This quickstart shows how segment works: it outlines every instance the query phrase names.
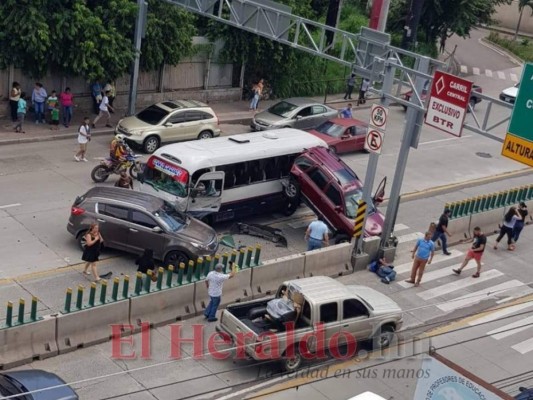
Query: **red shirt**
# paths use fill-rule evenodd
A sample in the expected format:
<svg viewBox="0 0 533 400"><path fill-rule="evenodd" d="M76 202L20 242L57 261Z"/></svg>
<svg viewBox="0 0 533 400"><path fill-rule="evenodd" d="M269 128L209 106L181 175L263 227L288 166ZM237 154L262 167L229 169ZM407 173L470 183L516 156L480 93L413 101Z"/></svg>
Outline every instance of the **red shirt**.
<svg viewBox="0 0 533 400"><path fill-rule="evenodd" d="M60 101L63 106L72 106L73 104L73 94L71 93L62 92L59 97Z"/></svg>

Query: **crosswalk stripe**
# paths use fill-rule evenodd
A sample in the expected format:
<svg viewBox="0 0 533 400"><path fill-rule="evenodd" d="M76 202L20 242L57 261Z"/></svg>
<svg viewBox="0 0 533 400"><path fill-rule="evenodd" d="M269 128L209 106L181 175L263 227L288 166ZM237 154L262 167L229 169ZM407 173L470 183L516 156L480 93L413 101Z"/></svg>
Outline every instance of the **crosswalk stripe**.
<svg viewBox="0 0 533 400"><path fill-rule="evenodd" d="M411 234L402 235L397 237L398 243L403 243L416 240L417 239L424 236L425 235L421 232L420 232L409 233Z"/></svg>
<svg viewBox="0 0 533 400"><path fill-rule="evenodd" d="M464 65L461 65L460 70L461 68L461 73L465 73L464 74L468 73L468 67Z"/></svg>
<svg viewBox="0 0 533 400"><path fill-rule="evenodd" d="M469 326L473 326L490 322L498 320L509 315L517 313L517 312L533 306L533 302L528 302L502 308L485 316L475 320L469 322Z"/></svg>
<svg viewBox="0 0 533 400"><path fill-rule="evenodd" d="M518 82L518 78L516 74L512 73L510 73L510 77L513 82Z"/></svg>
<svg viewBox="0 0 533 400"><path fill-rule="evenodd" d="M423 277L422 282L425 283L448 276L453 275L452 269L457 268L462 264L460 263L448 267L437 270L424 273ZM404 281L397 281L398 285L407 288L413 285ZM470 264L466 266L463 271L476 268L475 262ZM426 271L431 268L433 264L429 264L431 265L426 266Z"/></svg>
<svg viewBox="0 0 533 400"><path fill-rule="evenodd" d="M467 306L475 304L481 301L501 295L505 291L517 288L524 285L523 283L517 280L513 280L474 292L468 294L446 302L437 306L441 311L448 312ZM483 276L482 274L480 278L470 278L473 280L480 280ZM501 272L500 275L504 275Z"/></svg>
<svg viewBox="0 0 533 400"><path fill-rule="evenodd" d="M513 349L523 354L533 351L533 338L532 338L512 346Z"/></svg>
<svg viewBox="0 0 533 400"><path fill-rule="evenodd" d="M486 71L485 69L485 75L488 77L492 78L493 76L493 75L492 71L487 69Z"/></svg>
<svg viewBox="0 0 533 400"><path fill-rule="evenodd" d="M531 316L500 327L491 331L487 332L487 336L488 335L497 340L499 340L518 333L533 327L532 322L533 324L533 316Z"/></svg>
<svg viewBox="0 0 533 400"><path fill-rule="evenodd" d="M476 75L480 75L480 69L476 67L473 67L473 74Z"/></svg>
<svg viewBox="0 0 533 400"><path fill-rule="evenodd" d="M446 284L442 285L441 286L418 293L418 296L424 300L427 300L442 296L457 290L466 288L470 286L490 280L505 275L498 270L493 269L485 272L481 274L480 278L474 278L470 277Z"/></svg>
<svg viewBox="0 0 533 400"><path fill-rule="evenodd" d="M407 225L401 223L395 224L393 232L397 232L408 229L410 228Z"/></svg>
<svg viewBox="0 0 533 400"><path fill-rule="evenodd" d="M498 74L498 78L503 80L506 79L505 73L501 71L498 71L497 74Z"/></svg>
<svg viewBox="0 0 533 400"><path fill-rule="evenodd" d="M442 254L436 254L433 259L431 264L429 264L434 266L434 265L438 263L446 260L450 260L463 255L464 253L458 250L453 249L450 251L451 255L447 256L441 253ZM412 261L407 263L406 263L395 266L394 270L395 270L397 274L401 274L410 271L412 266Z"/></svg>

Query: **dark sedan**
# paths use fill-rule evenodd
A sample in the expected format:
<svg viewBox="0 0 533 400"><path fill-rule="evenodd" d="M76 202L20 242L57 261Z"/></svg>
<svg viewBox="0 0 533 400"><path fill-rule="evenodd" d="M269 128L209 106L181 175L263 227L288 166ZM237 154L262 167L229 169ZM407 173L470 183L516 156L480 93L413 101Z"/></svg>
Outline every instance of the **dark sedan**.
<svg viewBox="0 0 533 400"><path fill-rule="evenodd" d="M343 153L363 150L366 135L368 127L367 123L354 118L334 118L322 124L315 129L309 131L309 132L325 141L333 152L339 154Z"/></svg>
<svg viewBox="0 0 533 400"><path fill-rule="evenodd" d="M0 396L5 397L21 394L25 395L16 397L17 399L30 400L75 400L79 398L75 391L69 386L58 376L49 372L41 370L21 370L19 371L5 372L0 375Z"/></svg>

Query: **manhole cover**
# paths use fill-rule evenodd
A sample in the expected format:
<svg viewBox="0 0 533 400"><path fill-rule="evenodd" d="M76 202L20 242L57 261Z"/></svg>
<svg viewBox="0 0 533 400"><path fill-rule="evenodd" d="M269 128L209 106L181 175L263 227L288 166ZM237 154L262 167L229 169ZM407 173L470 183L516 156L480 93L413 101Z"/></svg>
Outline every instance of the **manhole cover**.
<svg viewBox="0 0 533 400"><path fill-rule="evenodd" d="M476 152L476 155L482 158L492 158L492 155L490 153L480 152Z"/></svg>

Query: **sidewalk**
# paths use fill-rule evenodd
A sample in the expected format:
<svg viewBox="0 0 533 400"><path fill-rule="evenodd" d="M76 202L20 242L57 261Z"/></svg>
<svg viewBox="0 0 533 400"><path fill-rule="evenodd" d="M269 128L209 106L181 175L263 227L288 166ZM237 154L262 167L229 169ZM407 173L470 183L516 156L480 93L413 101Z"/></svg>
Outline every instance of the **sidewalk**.
<svg viewBox="0 0 533 400"><path fill-rule="evenodd" d="M8 119L0 120L0 145L57 140L76 137L78 128L87 114L79 112L75 109L72 122L69 128L60 125L58 130L51 130L49 124L35 124L33 114L29 113L24 125L25 134L17 133L14 132L12 123ZM211 103L210 105L217 115L221 124L249 124L254 114L248 110L249 102L246 101ZM337 95L328 95L327 103L334 107L341 108L349 102L343 100L342 93ZM103 121L98 128L92 130L92 136L110 135L115 129L102 127ZM116 113L112 114L111 119L111 124L116 125L120 119L125 116L125 109L119 107ZM264 110L280 100L270 100L260 101L260 111ZM354 109L361 109L370 108L371 102L367 104ZM316 96L312 98L320 102L324 100L323 96ZM96 116L92 114L87 115L93 120Z"/></svg>

